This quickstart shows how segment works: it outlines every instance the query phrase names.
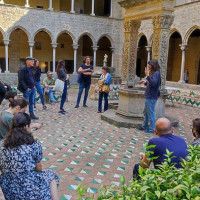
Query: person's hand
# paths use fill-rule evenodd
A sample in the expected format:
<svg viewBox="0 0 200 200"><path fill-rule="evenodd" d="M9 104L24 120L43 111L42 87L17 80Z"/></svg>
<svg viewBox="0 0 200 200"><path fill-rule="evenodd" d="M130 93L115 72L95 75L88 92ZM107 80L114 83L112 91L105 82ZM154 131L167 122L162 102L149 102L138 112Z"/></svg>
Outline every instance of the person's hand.
<svg viewBox="0 0 200 200"><path fill-rule="evenodd" d="M32 89L29 88L25 91L30 91Z"/></svg>
<svg viewBox="0 0 200 200"><path fill-rule="evenodd" d="M140 83L141 84L145 84L147 82L145 80L141 80Z"/></svg>
<svg viewBox="0 0 200 200"><path fill-rule="evenodd" d="M149 71L147 67L145 67L145 75L148 76L149 76Z"/></svg>
<svg viewBox="0 0 200 200"><path fill-rule="evenodd" d="M3 87L7 89L7 86L6 85Z"/></svg>
<svg viewBox="0 0 200 200"><path fill-rule="evenodd" d="M140 159L143 160L145 156L146 155L142 152L140 152Z"/></svg>
<svg viewBox="0 0 200 200"><path fill-rule="evenodd" d="M36 89L35 85L33 88L34 89Z"/></svg>

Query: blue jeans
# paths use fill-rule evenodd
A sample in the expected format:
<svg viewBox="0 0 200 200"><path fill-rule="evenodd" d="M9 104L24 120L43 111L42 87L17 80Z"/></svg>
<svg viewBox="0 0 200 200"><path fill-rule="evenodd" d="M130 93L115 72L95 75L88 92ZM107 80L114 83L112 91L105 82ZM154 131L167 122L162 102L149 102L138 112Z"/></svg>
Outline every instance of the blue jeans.
<svg viewBox="0 0 200 200"><path fill-rule="evenodd" d="M98 111L100 111L101 113L102 109L102 101L104 96L104 111L108 110L108 93L102 92L100 93L99 94L98 107Z"/></svg>
<svg viewBox="0 0 200 200"><path fill-rule="evenodd" d="M145 104L143 114L144 112L144 121L142 127L145 131L153 132L155 128L155 121L156 123L155 116L155 105L157 101L157 99L145 99ZM148 124L150 121L149 127L148 129Z"/></svg>
<svg viewBox="0 0 200 200"><path fill-rule="evenodd" d="M76 105L79 105L81 98L82 93L84 88L85 88L85 94L83 102L83 105L86 105L87 97L88 97L88 93L90 88L90 84L82 82L79 84L79 91Z"/></svg>
<svg viewBox="0 0 200 200"><path fill-rule="evenodd" d="M29 102L29 111L31 115L33 112L33 107L35 95L35 89L30 89L32 90L26 91L24 92L23 95L25 99Z"/></svg>
<svg viewBox="0 0 200 200"><path fill-rule="evenodd" d="M48 92L49 90L49 94L50 102L55 102L55 100L53 94L53 89L51 88L49 88Z"/></svg>
<svg viewBox="0 0 200 200"><path fill-rule="evenodd" d="M64 82L64 87L61 99L60 108L60 110L62 110L67 97L67 81Z"/></svg>
<svg viewBox="0 0 200 200"><path fill-rule="evenodd" d="M44 97L43 93L44 95L43 89L40 82L35 82L35 85L38 93L39 93L42 105L45 105ZM35 97L34 100L34 106L36 102L36 101Z"/></svg>

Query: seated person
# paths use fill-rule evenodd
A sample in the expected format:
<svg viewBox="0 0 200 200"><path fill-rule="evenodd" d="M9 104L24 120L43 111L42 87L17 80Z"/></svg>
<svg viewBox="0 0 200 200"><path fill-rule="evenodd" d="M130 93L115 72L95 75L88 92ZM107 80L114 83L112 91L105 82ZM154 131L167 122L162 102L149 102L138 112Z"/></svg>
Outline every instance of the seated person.
<svg viewBox="0 0 200 200"><path fill-rule="evenodd" d="M1 103L5 97L5 93L9 90L7 90L7 86L4 82L0 80L0 105Z"/></svg>
<svg viewBox="0 0 200 200"><path fill-rule="evenodd" d="M165 158L166 150L167 149L171 152L173 152L171 156L172 157L171 162L174 163L176 168L180 168L182 167L180 163L181 159L186 159L184 158L188 155L187 146L187 145L184 139L180 137L173 135L174 129L172 126L170 121L166 118L161 118L156 121L155 132L155 134L159 137L157 138L151 138L148 143L148 146L153 145L155 145L155 147L148 150L153 152L150 157L157 157L159 158L153 160L154 167L158 170L158 165L162 164L163 163ZM147 156L143 153L141 156L141 164L137 164L134 167L133 171L133 175L134 177L138 177L138 170L140 165L144 169L149 167L151 163L151 162L147 160Z"/></svg>
<svg viewBox="0 0 200 200"><path fill-rule="evenodd" d="M41 144L36 140L33 137L30 131L30 127L31 119L29 115L25 113L18 113L13 117L11 129L10 131L4 140L0 141L0 169L1 173L0 178L0 185L4 194L5 199L15 200L20 199L28 200L29 199L42 200L47 199L58 200L57 188L58 182L58 176L52 171L48 169L42 170L42 166L41 161L43 157L43 153Z"/></svg>
<svg viewBox="0 0 200 200"><path fill-rule="evenodd" d="M197 118L193 120L192 123L192 130L194 138L193 139L192 145L195 146L199 146L200 144L200 118Z"/></svg>
<svg viewBox="0 0 200 200"><path fill-rule="evenodd" d="M10 130L11 124L11 122L14 116L15 115L20 112L25 112L27 108L28 104L28 103L25 98L21 98L15 99L10 98L9 100L10 104L8 109L1 112L0 115L0 140L4 139L6 135L7 135ZM42 124L40 123L31 123L31 125L30 125L32 129L38 129L42 127Z"/></svg>
<svg viewBox="0 0 200 200"><path fill-rule="evenodd" d="M7 92L6 91L5 98L2 102L0 106L0 111L1 111L5 110L9 108L9 103L10 105L9 99L16 99L17 97L17 93L11 90Z"/></svg>
<svg viewBox="0 0 200 200"><path fill-rule="evenodd" d="M47 78L46 76L43 80L44 90L44 94L49 94L50 102L50 103L54 103L55 101L55 100L53 96L53 90L55 87L55 81L52 77L52 72L47 72Z"/></svg>

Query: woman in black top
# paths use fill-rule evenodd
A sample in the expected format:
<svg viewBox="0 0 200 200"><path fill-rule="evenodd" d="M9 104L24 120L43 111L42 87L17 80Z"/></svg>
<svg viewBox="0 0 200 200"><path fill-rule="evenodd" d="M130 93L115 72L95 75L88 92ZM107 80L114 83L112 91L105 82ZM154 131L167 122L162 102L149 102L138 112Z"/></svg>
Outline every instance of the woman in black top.
<svg viewBox="0 0 200 200"><path fill-rule="evenodd" d="M38 93L39 93L41 100L42 106L43 104L43 109L46 110L47 108L45 104L44 97L43 89L40 82L41 72L41 68L39 66L39 61L36 59L35 58L34 65L34 71L35 85ZM34 107L36 103L36 99L34 99Z"/></svg>
<svg viewBox="0 0 200 200"><path fill-rule="evenodd" d="M90 89L91 81L91 77L93 70L93 66L89 63L91 63L91 58L88 56L86 56L84 61L85 63L81 65L81 66L78 71L79 75L80 73L81 75L79 86L79 91L77 99L77 102L75 108L78 108L79 106L79 102L80 104L81 96L84 88L85 90L85 94L83 102L83 107L89 107L86 104L87 99L89 90Z"/></svg>
<svg viewBox="0 0 200 200"><path fill-rule="evenodd" d="M69 77L67 74L67 72L65 68L65 62L64 60L60 60L58 63L56 70L56 71L58 78L59 79L63 81L64 81L64 87L61 99L60 107L60 111L57 113L64 114L67 112L63 109L63 107L67 97L67 85Z"/></svg>

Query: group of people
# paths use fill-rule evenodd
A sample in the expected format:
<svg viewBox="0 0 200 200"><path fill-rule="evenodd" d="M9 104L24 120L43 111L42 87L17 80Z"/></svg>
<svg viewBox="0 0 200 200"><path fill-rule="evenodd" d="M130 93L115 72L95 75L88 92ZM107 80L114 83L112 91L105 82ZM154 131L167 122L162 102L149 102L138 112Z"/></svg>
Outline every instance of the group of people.
<svg viewBox="0 0 200 200"><path fill-rule="evenodd" d="M19 72L19 82L18 89L23 92L24 98L19 98L16 93L11 90L6 93L5 98L2 103L4 107L0 115L0 167L1 171L0 180L0 185L6 199L49 199L58 200L57 192L58 178L56 174L50 170L43 170L41 163L43 155L41 144L35 139L31 133L31 128L37 125L31 122L31 119L39 119L33 114L33 109L36 87L40 96L43 108L46 109L43 90L40 82L41 70L39 67L39 61L27 56L26 64ZM172 163L174 163L177 168L181 167L180 163L181 159L186 157L188 153L186 143L183 138L173 135L174 130L169 120L165 118L161 118L155 121L155 105L159 95L159 88L161 83L160 68L157 60L151 60L148 64L148 68L145 69L146 81L141 81L141 83L146 85L144 116L144 122L140 130L143 130L147 133L154 133L159 137L150 139L148 145L155 145L150 150L153 152L150 157L158 157L153 160L155 168L164 162L166 149L173 153ZM79 108L82 92L85 88L85 94L82 106L87 107L86 103L91 82L91 77L93 70L90 57L86 57L85 62L78 70L80 75L79 80L79 91L75 108ZM62 59L58 64L56 71L59 79L64 82L64 87L61 100L59 114L66 114L63 108L67 95L68 76L65 67L65 63ZM51 72L47 72L47 77L43 80L43 84L50 98L51 103L54 103L53 93L54 83ZM200 118L193 120L193 126L192 130L194 137L193 145L200 145ZM103 96L105 101L104 108L105 112L108 108L108 91L104 91L100 88L99 92L98 113L102 112L102 102ZM139 178L138 170L140 165L143 169L149 167L150 162L147 156L143 154L141 156L142 163L136 164L133 170L134 177ZM111 82L111 76L108 72L107 67L103 67L100 79L103 85L109 86ZM24 112L29 107L30 116Z"/></svg>

